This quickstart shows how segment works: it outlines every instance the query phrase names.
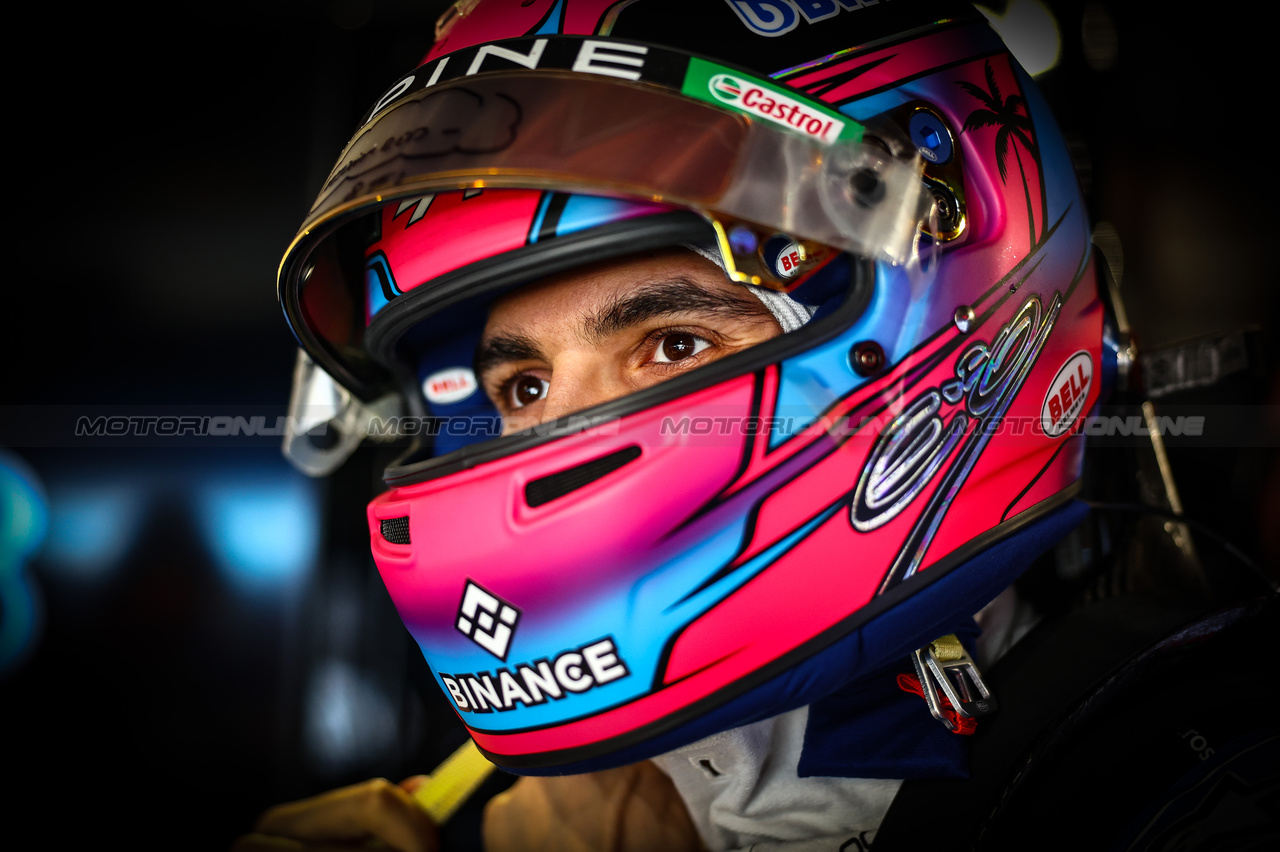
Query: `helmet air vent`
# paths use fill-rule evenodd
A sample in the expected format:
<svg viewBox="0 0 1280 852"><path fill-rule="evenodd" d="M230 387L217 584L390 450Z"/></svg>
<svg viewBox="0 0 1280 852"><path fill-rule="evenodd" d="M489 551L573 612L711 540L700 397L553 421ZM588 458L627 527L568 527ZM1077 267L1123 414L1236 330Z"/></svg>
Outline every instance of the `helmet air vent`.
<svg viewBox="0 0 1280 852"><path fill-rule="evenodd" d="M529 482L525 489L525 500L530 507L537 507L558 499L607 475L641 456L641 448L633 445L574 467ZM407 530L405 537L407 542Z"/></svg>
<svg viewBox="0 0 1280 852"><path fill-rule="evenodd" d="M406 545L410 544L409 520L407 516L380 520L380 530L384 539L393 544Z"/></svg>

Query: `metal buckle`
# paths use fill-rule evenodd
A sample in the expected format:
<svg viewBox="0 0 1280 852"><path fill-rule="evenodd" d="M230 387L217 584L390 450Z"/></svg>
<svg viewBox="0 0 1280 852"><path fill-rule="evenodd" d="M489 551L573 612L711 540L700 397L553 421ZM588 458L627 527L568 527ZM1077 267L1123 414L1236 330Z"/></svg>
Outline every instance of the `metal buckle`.
<svg viewBox="0 0 1280 852"><path fill-rule="evenodd" d="M985 684L978 668L954 634L949 634L913 652L912 660L931 714L950 731L955 731L957 726L946 718L937 696L937 689L941 689L957 713L963 716L976 717L990 715L998 709L998 704Z"/></svg>

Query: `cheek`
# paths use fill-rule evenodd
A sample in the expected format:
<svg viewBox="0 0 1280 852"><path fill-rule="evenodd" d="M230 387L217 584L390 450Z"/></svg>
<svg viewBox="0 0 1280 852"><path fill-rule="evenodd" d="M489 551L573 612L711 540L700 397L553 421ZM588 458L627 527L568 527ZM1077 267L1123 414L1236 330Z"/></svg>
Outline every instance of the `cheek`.
<svg viewBox="0 0 1280 852"><path fill-rule="evenodd" d="M539 424L539 419L531 413L522 411L507 415L503 417L502 436L506 436L530 428Z"/></svg>

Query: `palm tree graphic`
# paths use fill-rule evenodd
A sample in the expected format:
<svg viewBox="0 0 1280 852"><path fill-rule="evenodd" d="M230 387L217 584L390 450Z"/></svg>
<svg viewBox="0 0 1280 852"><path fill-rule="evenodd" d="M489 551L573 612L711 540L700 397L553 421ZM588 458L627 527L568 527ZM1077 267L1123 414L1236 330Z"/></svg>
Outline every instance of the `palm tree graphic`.
<svg viewBox="0 0 1280 852"><path fill-rule="evenodd" d="M1026 149L1036 165L1040 194L1042 217L1047 216L1047 200L1039 148L1030 138L1033 128L1030 116L1019 111L1025 109L1023 96L1015 94L1002 98L989 59L985 64L985 76L989 91L967 81L957 81L957 85L984 104L986 108L973 110L964 121L963 130L967 132L986 127L997 127L995 150L999 172L1003 183L1007 178L1006 161L1011 138ZM1021 157L1016 143L1013 148L1023 184L1027 207L1030 238L1033 252L1043 235L1045 221L1041 221L1041 233L1038 239L1030 191Z"/></svg>

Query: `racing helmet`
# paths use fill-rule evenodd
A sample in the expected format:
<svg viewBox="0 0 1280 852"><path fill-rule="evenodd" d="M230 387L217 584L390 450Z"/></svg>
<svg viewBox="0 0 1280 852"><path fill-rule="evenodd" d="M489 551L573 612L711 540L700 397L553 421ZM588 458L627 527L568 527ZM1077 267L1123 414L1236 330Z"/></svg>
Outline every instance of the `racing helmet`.
<svg viewBox="0 0 1280 852"><path fill-rule="evenodd" d="M367 507L373 556L401 617L480 750L497 765L525 775L588 771L648 758L717 732L809 704L948 632L1007 587L1033 558L1080 521L1081 421L1104 393L1103 321L1085 209L1065 143L1033 82L974 8L951 2L857 4L823 0L461 0L440 19L432 51L373 105L340 157L280 267L279 296L300 348L287 453L309 473L326 473L365 436L412 435L412 445L385 470L387 489ZM698 252L765 301L803 309L782 335L635 393L507 435L472 366L490 305L515 288L593 264L679 248Z"/></svg>

